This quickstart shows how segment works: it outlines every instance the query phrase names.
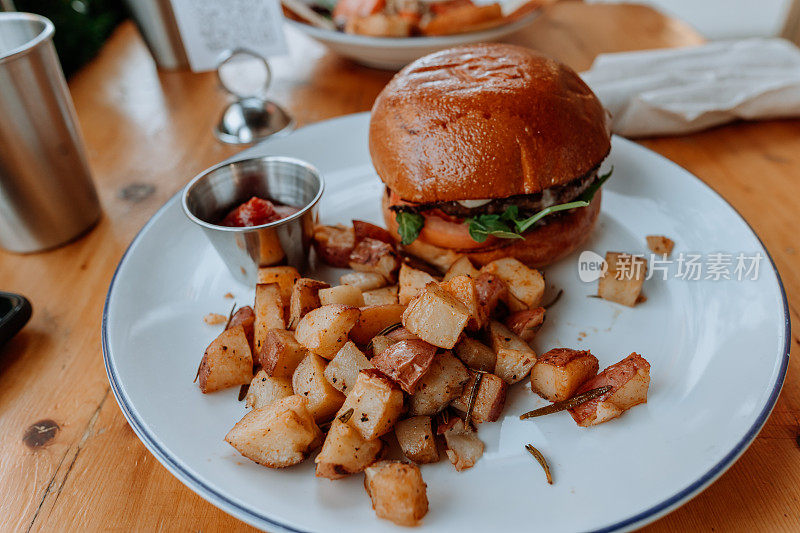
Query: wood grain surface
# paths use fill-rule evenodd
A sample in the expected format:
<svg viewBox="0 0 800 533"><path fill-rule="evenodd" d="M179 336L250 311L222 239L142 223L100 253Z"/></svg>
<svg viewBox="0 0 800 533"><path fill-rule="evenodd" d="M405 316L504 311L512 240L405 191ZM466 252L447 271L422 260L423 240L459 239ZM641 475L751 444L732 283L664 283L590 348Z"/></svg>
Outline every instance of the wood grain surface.
<svg viewBox="0 0 800 533"><path fill-rule="evenodd" d="M34 304L34 316L25 330L0 351L0 531L77 531L114 529L128 531L243 531L251 528L202 500L168 473L141 444L124 419L110 391L102 360L100 341L101 312L110 278L127 245L150 216L197 172L239 151L216 142L210 131L226 101L213 74L157 71L133 24L123 23L96 59L73 78L70 84L105 214L91 233L67 246L46 253L22 256L0 252L0 286L27 295ZM703 179L736 207L764 240L784 280L795 327L800 324L800 263L797 216L800 211L800 120L734 124L690 136L646 140L641 143L675 161ZM800 531L800 449L796 442L800 404L797 361L793 360L778 405L754 444L729 471L694 500L648 527L652 531ZM641 6L562 2L511 39L552 54L579 70L587 68L598 53L696 44L703 41L689 26ZM290 56L273 61L274 81L271 96L289 108L301 125L366 109L392 74L364 68L333 55L300 34L289 31ZM800 337L794 333L792 355L798 356Z"/></svg>

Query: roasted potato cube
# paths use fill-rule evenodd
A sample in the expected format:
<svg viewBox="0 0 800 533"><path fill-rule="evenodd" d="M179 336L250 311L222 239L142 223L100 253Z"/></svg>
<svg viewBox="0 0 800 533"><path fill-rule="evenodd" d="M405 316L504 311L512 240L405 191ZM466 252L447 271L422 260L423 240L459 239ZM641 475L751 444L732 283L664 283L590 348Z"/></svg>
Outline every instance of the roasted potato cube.
<svg viewBox="0 0 800 533"><path fill-rule="evenodd" d="M505 325L514 333L527 343L530 344L534 339L544 320L545 314L545 308L541 307L536 307L513 313L506 318Z"/></svg>
<svg viewBox="0 0 800 533"><path fill-rule="evenodd" d="M332 359L347 341L349 333L359 319L360 312L357 308L339 304L321 306L307 314L299 322L295 332L296 340L311 351L328 359Z"/></svg>
<svg viewBox="0 0 800 533"><path fill-rule="evenodd" d="M413 393L418 382L427 371L433 361L436 351L436 347L422 340L406 340L395 343L378 353L371 361L372 365L383 372L399 384L402 389L409 393Z"/></svg>
<svg viewBox="0 0 800 533"><path fill-rule="evenodd" d="M284 377L291 378L300 361L308 354L308 350L296 341L294 334L290 331L277 329L267 330L266 338L259 353L259 362L268 375L275 377Z"/></svg>
<svg viewBox="0 0 800 533"><path fill-rule="evenodd" d="M397 254L393 246L384 242L374 239L366 238L357 243L350 255L349 267L354 270L362 272L374 272L380 274L390 282L395 282L397 270L400 266L400 262Z"/></svg>
<svg viewBox="0 0 800 533"><path fill-rule="evenodd" d="M444 276L443 281L446 282L454 277L464 275L468 276L474 279L479 276L479 272L472 264L468 257L462 256L451 265Z"/></svg>
<svg viewBox="0 0 800 533"><path fill-rule="evenodd" d="M434 415L443 409L454 399L461 395L464 387L470 378L469 370L449 351L435 356L428 370L417 384L416 391L409 397L409 414L413 416L420 415Z"/></svg>
<svg viewBox="0 0 800 533"><path fill-rule="evenodd" d="M429 283L436 281L435 278L425 271L416 269L404 263L403 263L400 268L398 285L399 284L398 300L400 304L406 305L421 292L425 289L425 286Z"/></svg>
<svg viewBox="0 0 800 533"><path fill-rule="evenodd" d="M246 457L258 463L271 468L282 468L298 464L304 460L312 450L319 446L322 435L302 397L294 395L277 400L265 407L249 411L226 435L225 440Z"/></svg>
<svg viewBox="0 0 800 533"><path fill-rule="evenodd" d="M382 305L397 304L399 303L398 294L398 285L394 285L392 286L370 290L363 293L364 304L369 306L376 305Z"/></svg>
<svg viewBox="0 0 800 533"><path fill-rule="evenodd" d="M251 352L256 353L254 343L254 332L255 314L252 307L248 306L244 306L236 310L231 319L226 329L230 329L240 325L242 326L251 348Z"/></svg>
<svg viewBox="0 0 800 533"><path fill-rule="evenodd" d="M252 378L253 362L250 346L242 325L223 331L206 349L198 370L199 386L203 393L208 393L237 385L249 383Z"/></svg>
<svg viewBox="0 0 800 533"><path fill-rule="evenodd" d="M387 285L387 280L382 275L375 272L351 272L340 276L340 283L344 285L350 285L355 287L362 291L367 291L381 288Z"/></svg>
<svg viewBox="0 0 800 533"><path fill-rule="evenodd" d="M506 284L498 277L492 274L485 273L481 273L475 280L476 290L481 311L481 315L486 321L491 317L500 301L507 301L508 292Z"/></svg>
<svg viewBox="0 0 800 533"><path fill-rule="evenodd" d="M308 404L308 408L317 422L328 421L343 403L346 398L336 389L329 384L324 374L326 367L327 361L318 355L311 353L306 356L297 367L292 377L292 385L295 393L305 398Z"/></svg>
<svg viewBox="0 0 800 533"><path fill-rule="evenodd" d="M396 242L389 231L381 227L371 223L359 220L352 220L356 243L368 238L377 240L388 244L394 247Z"/></svg>
<svg viewBox="0 0 800 533"><path fill-rule="evenodd" d="M403 340L411 340L418 339L418 337L405 328L401 326L395 329L394 329L386 334L387 337L394 342L399 342Z"/></svg>
<svg viewBox="0 0 800 533"><path fill-rule="evenodd" d="M470 427L465 426L464 422L459 418L453 418L450 427L443 432L447 446L446 453L448 458L458 472L472 467L483 454L484 450L484 444L477 436L476 432Z"/></svg>
<svg viewBox="0 0 800 533"><path fill-rule="evenodd" d="M435 438L432 427L431 416L417 416L397 422L394 429L397 440L405 456L410 460L418 464L439 462L439 455Z"/></svg>
<svg viewBox="0 0 800 533"><path fill-rule="evenodd" d="M284 310L281 299L279 285L275 283L256 285L255 298L254 345L256 352L260 352L265 342L267 331L271 329L285 329Z"/></svg>
<svg viewBox="0 0 800 533"><path fill-rule="evenodd" d="M254 377L251 382L245 399L247 408L253 408L257 409L265 407L277 400L293 395L293 390L290 377L271 377L262 368Z"/></svg>
<svg viewBox="0 0 800 533"><path fill-rule="evenodd" d="M570 410L570 414L579 426L585 427L599 424L620 416L625 411L636 405L647 402L647 396L650 379L650 364L637 353L632 353L628 357L617 363L608 367L592 379L584 383L575 393L579 394L600 387L609 385L613 388L607 393L599 397L584 403Z"/></svg>
<svg viewBox="0 0 800 533"><path fill-rule="evenodd" d="M329 383L335 388L346 395L352 389L355 384L360 371L369 368L374 367L367 358L356 346L352 341L348 341L337 353L327 366L324 374Z"/></svg>
<svg viewBox="0 0 800 533"><path fill-rule="evenodd" d="M401 245L398 247L402 250L404 254L418 258L433 266L439 271L446 272L454 262L458 260L462 255L455 251L432 245L426 242L422 239L417 239L409 245Z"/></svg>
<svg viewBox="0 0 800 533"><path fill-rule="evenodd" d="M477 340L464 336L454 348L456 354L459 359L471 369L487 372L493 372L496 364L496 354L492 349Z"/></svg>
<svg viewBox="0 0 800 533"><path fill-rule="evenodd" d="M537 270L529 268L515 258L508 257L493 261L481 268L481 272L486 272L495 275L504 281L508 288L509 294L513 296L523 304L525 308L535 307L539 305L544 294L545 284L542 274ZM511 311L522 310L516 309L510 304Z"/></svg>
<svg viewBox="0 0 800 533"><path fill-rule="evenodd" d="M403 412L403 394L398 385L380 371L373 369L367 369L360 372L355 384L349 393L337 416L340 416L352 408L354 412L347 422L357 429L365 440L370 440L381 436L390 431Z"/></svg>
<svg viewBox="0 0 800 533"><path fill-rule="evenodd" d="M608 269L599 280L598 287L598 296L604 299L632 307L640 301L642 289L647 273L647 259L625 253L607 252L605 258Z"/></svg>
<svg viewBox="0 0 800 533"><path fill-rule="evenodd" d="M674 241L664 236L656 235L648 235L646 238L648 248L654 253L667 257L669 257L674 247Z"/></svg>
<svg viewBox="0 0 800 533"><path fill-rule="evenodd" d="M492 348L497 356L494 373L510 384L518 382L525 378L530 372L537 360L537 356L531 347L524 341L499 322L491 321L489 328L489 336Z"/></svg>
<svg viewBox="0 0 800 533"><path fill-rule="evenodd" d="M449 281L440 284L444 289L462 302L467 309L469 314L469 320L466 328L473 331L478 331L484 327L488 319L481 311L474 278L464 275L452 277Z"/></svg>
<svg viewBox="0 0 800 533"><path fill-rule="evenodd" d="M434 282L427 284L425 291L412 300L402 316L403 326L421 339L441 348L450 349L455 346L470 317L468 309L461 301Z"/></svg>
<svg viewBox="0 0 800 533"><path fill-rule="evenodd" d="M597 358L588 351L581 351L564 348L558 348L549 351L539 357L531 372L531 390L551 402L561 401L571 398L579 387L597 374L599 367Z"/></svg>
<svg viewBox="0 0 800 533"><path fill-rule="evenodd" d="M289 329L295 329L301 318L311 311L321 306L319 295L320 289L324 289L331 286L324 282L308 278L300 278L294 284L290 300L290 308Z"/></svg>
<svg viewBox="0 0 800 533"><path fill-rule="evenodd" d="M361 312L358 320L350 332L350 336L355 343L363 346L368 344L370 340L387 327L394 324L401 322L406 306L397 304L391 304L387 305L368 306L361 308Z"/></svg>
<svg viewBox="0 0 800 533"><path fill-rule="evenodd" d="M287 309L289 308L294 284L301 277L297 269L291 266L274 266L272 267L263 267L258 269L258 284L264 284L277 283L280 288L280 294L283 306Z"/></svg>
<svg viewBox="0 0 800 533"><path fill-rule="evenodd" d="M483 373L481 379L475 399L471 416L472 423L480 424L486 421L496 421L500 416L504 407L508 386L504 380L492 373ZM467 412L474 382L477 374L473 373L469 382L464 386L462 394L451 403L453 407L465 413Z"/></svg>
<svg viewBox="0 0 800 533"><path fill-rule="evenodd" d="M364 306L364 299L360 290L352 285L341 285L333 287L319 290L319 296L321 305L332 305L336 304L345 305L351 307L359 307Z"/></svg>
<svg viewBox="0 0 800 533"><path fill-rule="evenodd" d="M365 488L371 499L373 508L379 518L387 519L400 526L416 526L428 512L428 501L426 493L426 485L423 480L418 466L399 462L381 461L365 469Z"/></svg>
<svg viewBox="0 0 800 533"><path fill-rule="evenodd" d="M363 439L359 432L350 424L334 419L323 444L322 449L315 459L316 467L316 476L332 479L338 479L362 471L376 460L383 447L383 442L378 438L370 440Z"/></svg>
<svg viewBox="0 0 800 533"><path fill-rule="evenodd" d="M355 245L355 241L354 232L352 227L346 227L342 224L335 226L318 226L315 228L313 241L314 249L322 261L332 266L343 268L349 267L349 257Z"/></svg>
<svg viewBox="0 0 800 533"><path fill-rule="evenodd" d="M373 358L378 356L392 345L400 341L394 341L389 337L385 335L379 335L372 338L372 348Z"/></svg>

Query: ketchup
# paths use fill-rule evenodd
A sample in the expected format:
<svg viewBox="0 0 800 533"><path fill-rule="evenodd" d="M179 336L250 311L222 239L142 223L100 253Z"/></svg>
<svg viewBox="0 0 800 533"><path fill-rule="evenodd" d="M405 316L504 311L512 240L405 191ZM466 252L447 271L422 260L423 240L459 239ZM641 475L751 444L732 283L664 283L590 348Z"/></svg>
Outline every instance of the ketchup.
<svg viewBox="0 0 800 533"><path fill-rule="evenodd" d="M222 220L219 225L231 227L252 227L277 221L287 217L298 211L298 209L293 207L274 203L274 202L254 196L246 202L240 205L228 213Z"/></svg>

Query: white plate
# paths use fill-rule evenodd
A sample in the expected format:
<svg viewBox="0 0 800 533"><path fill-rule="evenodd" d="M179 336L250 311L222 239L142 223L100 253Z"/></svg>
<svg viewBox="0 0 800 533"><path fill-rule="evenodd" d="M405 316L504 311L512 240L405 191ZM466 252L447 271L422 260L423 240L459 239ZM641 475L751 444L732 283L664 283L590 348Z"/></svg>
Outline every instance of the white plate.
<svg viewBox="0 0 800 533"><path fill-rule="evenodd" d="M576 254L545 270L550 286L565 288L564 297L553 307L535 345L540 352L556 346L591 348L604 368L636 350L652 364L649 402L602 426L581 430L565 412L524 422L517 416L543 403L523 383L512 387L502 420L479 427L487 452L473 469L457 474L447 460L422 467L431 507L423 531L511 531L536 529L548 532L627 529L647 523L676 507L711 483L745 450L765 421L779 393L788 360L788 313L780 280L758 238L736 212L712 190L680 167L629 141L615 137L609 161L616 169L605 189L600 223L586 249L645 252L644 235L665 234L678 242L673 257L687 251L763 254L758 281L719 281L649 280L645 286L647 301L632 309L587 296L596 291L596 284L578 281ZM198 227L185 220L176 195L145 225L122 259L110 287L103 319L103 348L108 375L119 405L140 439L175 476L213 504L255 526L271 530L380 532L400 529L375 517L359 475L337 482L314 478L313 460L286 470L271 470L247 461L222 439L246 411L236 399L238 388L203 396L192 380L204 348L220 330L202 323L206 312L226 313L232 302L222 296L231 290L241 304L252 301L253 291L234 282ZM349 222L351 218L380 221L378 201L382 186L372 170L367 150L367 113L322 122L252 149L244 154L279 154L307 159L322 171L328 184L320 207L324 223ZM549 458L556 484L547 486L540 468L522 447L531 442Z"/></svg>
<svg viewBox="0 0 800 533"><path fill-rule="evenodd" d="M484 30L446 36L425 37L387 38L351 34L338 31L322 29L311 25L287 19L288 24L323 44L336 53L370 67L391 70L397 70L416 59L439 50L466 44L497 41L527 26L539 15L540 11L536 10L527 14L512 22Z"/></svg>

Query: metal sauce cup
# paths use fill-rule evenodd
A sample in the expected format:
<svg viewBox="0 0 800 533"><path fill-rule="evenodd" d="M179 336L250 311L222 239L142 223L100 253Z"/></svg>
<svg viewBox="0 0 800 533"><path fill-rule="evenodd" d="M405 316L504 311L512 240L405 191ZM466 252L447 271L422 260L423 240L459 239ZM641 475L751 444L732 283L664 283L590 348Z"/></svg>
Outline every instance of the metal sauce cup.
<svg viewBox="0 0 800 533"><path fill-rule="evenodd" d="M324 183L318 171L306 162L289 157L265 156L219 164L199 174L185 187L182 198L183 209L188 218L201 227L235 278L242 283L252 286L257 282L258 267L290 264L303 273L307 265L311 241L317 218L317 205L323 193ZM275 201L301 209L297 213L275 222L251 227L229 227L217 225L227 213L254 196Z"/></svg>

